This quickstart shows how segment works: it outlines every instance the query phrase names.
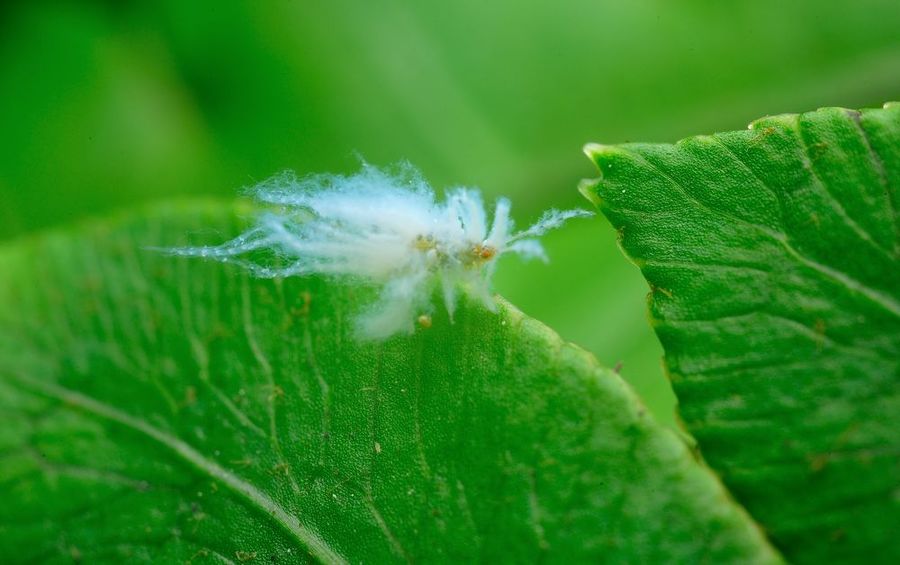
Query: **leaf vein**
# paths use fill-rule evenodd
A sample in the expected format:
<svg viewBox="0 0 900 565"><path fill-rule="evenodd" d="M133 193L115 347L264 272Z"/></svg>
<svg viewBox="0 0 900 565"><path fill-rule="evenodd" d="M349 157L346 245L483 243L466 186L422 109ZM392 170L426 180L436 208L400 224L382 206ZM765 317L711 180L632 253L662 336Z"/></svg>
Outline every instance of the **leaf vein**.
<svg viewBox="0 0 900 565"><path fill-rule="evenodd" d="M346 563L345 559L313 530L301 524L297 518L291 515L274 500L251 484L206 457L184 441L161 430L141 419L129 415L98 400L53 383L46 382L14 373L12 377L25 387L60 401L70 406L79 408L93 415L116 423L142 434L167 448L174 454L211 478L220 481L250 506L269 518L313 556L326 563Z"/></svg>

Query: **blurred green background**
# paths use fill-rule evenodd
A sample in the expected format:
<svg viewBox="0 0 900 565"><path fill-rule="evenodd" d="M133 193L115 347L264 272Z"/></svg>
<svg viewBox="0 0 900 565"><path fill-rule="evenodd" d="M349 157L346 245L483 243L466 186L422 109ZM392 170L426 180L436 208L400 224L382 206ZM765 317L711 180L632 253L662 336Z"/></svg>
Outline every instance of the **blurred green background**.
<svg viewBox="0 0 900 565"><path fill-rule="evenodd" d="M236 191L281 170L350 172L358 168L357 151L375 165L410 159L438 186L479 185L488 196L509 195L520 223L530 222L546 207L588 206L574 190L580 178L595 174L580 148L586 142L673 141L686 135L738 128L765 114L809 110L823 105L875 106L900 94L900 3L896 0L814 1L555 1L502 0L309 2L278 0L234 3L173 0L148 3L112 0L104 2L5 2L0 13L0 240L142 202L180 195L234 195ZM576 222L546 238L553 264L522 264L512 259L498 272L497 289L515 304L622 371L660 416L671 423L673 398L661 372L661 350L645 320L645 286L637 271L619 254L612 229L599 219Z"/></svg>

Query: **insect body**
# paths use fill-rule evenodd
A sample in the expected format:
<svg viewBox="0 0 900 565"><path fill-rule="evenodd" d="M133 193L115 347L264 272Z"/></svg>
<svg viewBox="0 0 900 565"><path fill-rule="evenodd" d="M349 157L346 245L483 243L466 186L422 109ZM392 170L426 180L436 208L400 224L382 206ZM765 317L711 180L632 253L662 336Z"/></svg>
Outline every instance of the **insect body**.
<svg viewBox="0 0 900 565"><path fill-rule="evenodd" d="M260 202L280 206L279 210L262 214L254 227L237 238L217 246L169 249L170 254L205 257L244 264L256 277L276 277L322 275L361 280L381 286L380 298L357 318L358 335L365 339L384 339L398 333L412 333L418 319L420 327L430 327L431 297L435 286L440 288L445 306L452 319L459 290L467 292L493 311L496 307L489 287L498 258L510 252L525 257L547 259L538 237L549 230L561 226L568 218L593 215L586 210L548 211L531 228L513 233L509 200L498 199L490 226L479 191L460 187L449 192L444 202L437 201L433 190L415 168L405 164L393 173L365 164L360 172L351 176L315 175L299 179L288 172L253 188L253 194ZM279 267L240 258L261 250L269 251L279 258Z"/></svg>

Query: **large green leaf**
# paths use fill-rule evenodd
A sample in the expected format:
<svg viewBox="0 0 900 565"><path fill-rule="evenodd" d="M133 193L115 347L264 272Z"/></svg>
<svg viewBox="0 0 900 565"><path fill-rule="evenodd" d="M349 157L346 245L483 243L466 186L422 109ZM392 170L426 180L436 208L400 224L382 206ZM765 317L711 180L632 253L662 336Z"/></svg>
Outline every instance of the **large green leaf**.
<svg viewBox="0 0 900 565"><path fill-rule="evenodd" d="M258 280L229 265L166 257L141 247L217 240L238 231L240 222L231 209L211 205L173 208L8 246L0 255L0 409L4 419L0 431L0 555L3 561L167 561L354 561L480 561L768 562L780 559L752 521L673 433L655 421L616 374L598 367L592 357L505 304L496 315L474 305L463 305L453 326L440 314L430 329L381 344L362 344L351 339L349 318L370 291L312 279Z"/></svg>
<svg viewBox="0 0 900 565"><path fill-rule="evenodd" d="M900 216L900 105L890 104L883 109L856 111L834 108L798 115L784 115L758 120L746 131L690 138L673 145L589 146L586 150L602 172L599 181L585 184L582 191L599 205L619 231L623 249L641 269L652 288L650 307L653 324L666 352L666 361L686 425L698 440L704 456L789 558L810 563L869 556L900 563L900 323Z"/></svg>

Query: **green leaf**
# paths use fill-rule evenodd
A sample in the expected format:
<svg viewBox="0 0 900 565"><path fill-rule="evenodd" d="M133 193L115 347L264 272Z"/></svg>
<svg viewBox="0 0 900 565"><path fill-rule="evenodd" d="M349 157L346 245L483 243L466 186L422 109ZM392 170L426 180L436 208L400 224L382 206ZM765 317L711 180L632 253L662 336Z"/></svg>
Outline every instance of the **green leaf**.
<svg viewBox="0 0 900 565"><path fill-rule="evenodd" d="M598 367L592 357L504 303L496 314L465 303L452 326L445 315L435 315L432 328L380 344L361 344L350 338L350 318L371 291L316 279L258 280L232 266L163 256L142 247L216 241L237 232L250 210L210 205L178 206L11 245L0 252L0 411L5 419L0 429L0 555L7 561L187 561L330 562L447 561L772 562L780 559L750 519L675 434L653 420L617 374Z"/></svg>
<svg viewBox="0 0 900 565"><path fill-rule="evenodd" d="M897 527L900 521L900 241L897 212L900 207L900 105L888 104L884 109L856 111L834 108L758 120L749 130L689 138L672 145L633 144L585 149L603 174L597 183L586 182L582 191L600 206L619 232L621 246L643 272L653 291L650 298L651 320L666 352L666 362L687 428L696 436L704 456L789 559L801 562L841 561L868 556L894 563L900 561Z"/></svg>

